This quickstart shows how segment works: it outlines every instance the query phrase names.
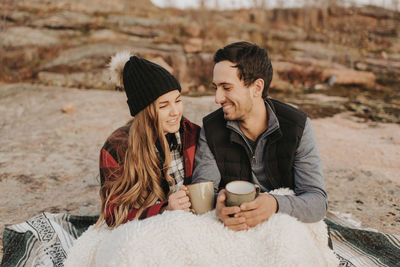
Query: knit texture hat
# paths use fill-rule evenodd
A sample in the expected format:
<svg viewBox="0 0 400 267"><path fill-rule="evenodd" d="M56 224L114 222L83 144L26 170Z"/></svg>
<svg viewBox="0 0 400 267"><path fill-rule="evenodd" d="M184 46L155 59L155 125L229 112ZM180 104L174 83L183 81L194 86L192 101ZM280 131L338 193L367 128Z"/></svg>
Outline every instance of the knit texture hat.
<svg viewBox="0 0 400 267"><path fill-rule="evenodd" d="M125 64L121 74L120 69L114 67L114 69L122 75L122 80L124 89L128 98L127 102L132 116L134 116L153 102L159 97L164 94L174 90L178 90L181 91L181 86L174 76L169 73L166 69L154 63L142 58L135 56L131 56ZM110 69L113 70L113 59L122 57L117 54L112 59L110 65ZM125 52L125 56L130 55Z"/></svg>

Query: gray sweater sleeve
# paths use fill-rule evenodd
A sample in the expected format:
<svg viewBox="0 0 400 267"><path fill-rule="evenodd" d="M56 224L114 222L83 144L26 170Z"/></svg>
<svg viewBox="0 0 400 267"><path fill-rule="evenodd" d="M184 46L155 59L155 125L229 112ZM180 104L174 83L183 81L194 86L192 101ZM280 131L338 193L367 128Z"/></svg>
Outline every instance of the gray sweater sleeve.
<svg viewBox="0 0 400 267"><path fill-rule="evenodd" d="M310 118L307 118L304 131L298 148L296 152L294 166L295 196L288 196L274 195L278 203L278 212L286 213L299 219L300 221L308 223L319 221L325 217L327 210L327 195L325 189L325 184L322 171L322 164L317 145L316 139L312 129Z"/></svg>
<svg viewBox="0 0 400 267"><path fill-rule="evenodd" d="M322 165L315 138L309 118L307 119L303 135L296 153L294 170L295 180L295 190L296 196L287 196L273 195L277 200L279 209L278 212L286 213L304 222L315 222L321 220L325 216L327 209L327 196L325 190L325 185L322 173ZM200 132L194 163L194 170L192 178L193 183L208 181L213 181L215 192L217 192L221 178L215 159L207 143L203 127Z"/></svg>
<svg viewBox="0 0 400 267"><path fill-rule="evenodd" d="M192 176L192 183L195 183L209 181L213 181L214 185L214 189L215 193L217 192L221 178L219 170L217 166L216 161L207 143L204 128L202 127L201 129L194 160L194 170Z"/></svg>

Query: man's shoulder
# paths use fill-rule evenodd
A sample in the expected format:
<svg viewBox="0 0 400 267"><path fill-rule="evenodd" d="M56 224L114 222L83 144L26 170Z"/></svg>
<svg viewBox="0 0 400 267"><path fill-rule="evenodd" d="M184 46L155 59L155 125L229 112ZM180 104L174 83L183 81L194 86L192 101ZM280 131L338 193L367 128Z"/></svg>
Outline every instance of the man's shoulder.
<svg viewBox="0 0 400 267"><path fill-rule="evenodd" d="M285 123L293 124L294 123L302 127L304 127L307 118L307 114L303 111L287 103L285 103L275 99L269 99L266 101L272 104L272 108L274 111L278 119L280 124Z"/></svg>
<svg viewBox="0 0 400 267"><path fill-rule="evenodd" d="M219 121L223 120L224 122L224 116L222 108L220 108L207 115L203 118L203 126L210 123L215 121Z"/></svg>

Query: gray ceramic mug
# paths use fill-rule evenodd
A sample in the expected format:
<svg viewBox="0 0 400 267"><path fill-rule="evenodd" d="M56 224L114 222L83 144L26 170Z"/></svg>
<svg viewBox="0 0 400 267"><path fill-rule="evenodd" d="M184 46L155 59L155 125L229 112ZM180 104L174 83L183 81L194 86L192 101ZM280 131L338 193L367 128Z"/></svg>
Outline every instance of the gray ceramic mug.
<svg viewBox="0 0 400 267"><path fill-rule="evenodd" d="M188 195L190 199L192 205L191 207L191 211L196 214L202 214L211 210L214 208L214 186L213 182L209 181L211 182L204 182L192 184L186 186L188 190Z"/></svg>
<svg viewBox="0 0 400 267"><path fill-rule="evenodd" d="M242 181L238 180L237 181L233 181L229 183L225 186L226 204L226 206L239 206L243 203L253 201L258 195L260 191L260 186L254 184L246 181Z"/></svg>

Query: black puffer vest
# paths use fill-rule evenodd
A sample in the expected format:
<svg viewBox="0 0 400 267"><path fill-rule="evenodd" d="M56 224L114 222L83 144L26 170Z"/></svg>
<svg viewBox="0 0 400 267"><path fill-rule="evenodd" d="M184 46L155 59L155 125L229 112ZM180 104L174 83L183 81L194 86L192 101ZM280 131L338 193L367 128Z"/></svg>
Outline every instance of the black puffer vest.
<svg viewBox="0 0 400 267"><path fill-rule="evenodd" d="M296 150L302 136L307 116L304 112L284 103L275 100L269 99L267 101L276 115L279 122L280 128L267 136L267 142L264 150L265 168L267 179L267 188L274 189L282 187L288 187L294 190L294 179L293 168ZM253 156L242 137L237 133L228 129L221 108L205 117L203 120L203 124L208 144L214 156L221 175L220 189L233 180L244 180L251 181L252 174L250 160Z"/></svg>

